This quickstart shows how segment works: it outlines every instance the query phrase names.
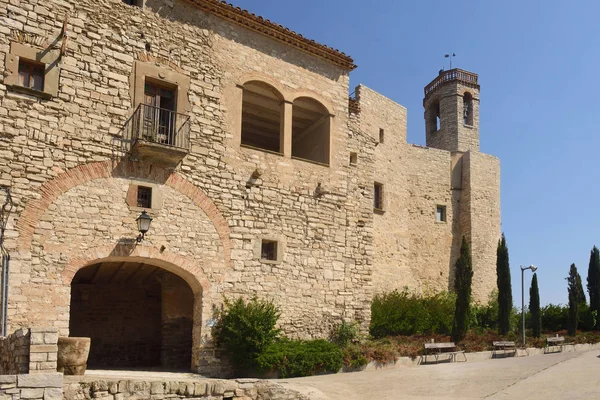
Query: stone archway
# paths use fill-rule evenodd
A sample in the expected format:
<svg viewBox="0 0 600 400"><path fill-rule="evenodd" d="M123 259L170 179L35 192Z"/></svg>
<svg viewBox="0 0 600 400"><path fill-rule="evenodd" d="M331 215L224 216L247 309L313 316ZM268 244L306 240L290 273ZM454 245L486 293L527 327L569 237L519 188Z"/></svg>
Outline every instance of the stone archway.
<svg viewBox="0 0 600 400"><path fill-rule="evenodd" d="M174 268L165 269L162 261L135 257L109 257L92 262L77 271L70 282L71 290L69 328L71 336L91 337L92 342L88 364L89 368L114 369L133 369L190 370L193 364L193 353L199 340L194 335L201 323L202 291L197 283L194 290L184 278L173 272Z"/></svg>

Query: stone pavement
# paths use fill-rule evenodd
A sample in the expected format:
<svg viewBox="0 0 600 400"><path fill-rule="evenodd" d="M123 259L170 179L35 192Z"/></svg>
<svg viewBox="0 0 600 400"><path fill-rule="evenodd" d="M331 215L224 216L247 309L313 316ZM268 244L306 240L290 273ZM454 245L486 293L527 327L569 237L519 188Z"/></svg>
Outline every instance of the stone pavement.
<svg viewBox="0 0 600 400"><path fill-rule="evenodd" d="M318 376L283 380L278 382L300 391L315 400L394 399L419 400L424 399L462 399L466 400L485 399L495 400L504 399L550 400L555 399L595 399L600 397L600 351L593 350L585 352L569 352L518 358L495 359L477 362L442 364L353 373Z"/></svg>

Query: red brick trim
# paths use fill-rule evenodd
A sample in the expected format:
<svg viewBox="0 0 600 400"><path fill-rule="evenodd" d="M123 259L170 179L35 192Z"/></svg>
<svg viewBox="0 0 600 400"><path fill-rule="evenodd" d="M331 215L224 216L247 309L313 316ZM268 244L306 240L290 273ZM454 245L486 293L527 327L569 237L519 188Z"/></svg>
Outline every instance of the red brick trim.
<svg viewBox="0 0 600 400"><path fill-rule="evenodd" d="M198 292L207 293L210 288L210 283L203 271L196 262L172 253L162 252L152 247L124 245L107 245L91 249L87 249L73 255L66 266L61 273L63 281L66 285L70 285L73 278L80 269L97 262L101 262L104 260L119 260L123 258L131 259L134 263L137 258L141 261L167 270L176 274L185 280L190 286L195 294Z"/></svg>
<svg viewBox="0 0 600 400"><path fill-rule="evenodd" d="M99 162L80 165L60 174L55 178L43 184L39 191L41 198L28 201L17 222L16 229L19 233L18 246L19 250L30 250L33 236L39 220L51 204L60 196L72 188L93 180L113 177L118 178L130 178L147 179L162 183L187 196L199 207L204 211L213 224L221 240L226 265L230 265L231 242L229 225L216 206L207 195L178 173L151 165L126 160L122 160L117 163L110 161Z"/></svg>

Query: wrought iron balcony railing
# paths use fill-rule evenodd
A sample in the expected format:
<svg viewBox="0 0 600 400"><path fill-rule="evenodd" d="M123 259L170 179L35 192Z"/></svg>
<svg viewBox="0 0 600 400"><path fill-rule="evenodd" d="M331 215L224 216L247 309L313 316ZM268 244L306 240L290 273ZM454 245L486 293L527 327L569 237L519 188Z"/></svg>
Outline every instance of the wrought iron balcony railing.
<svg viewBox="0 0 600 400"><path fill-rule="evenodd" d="M177 113L171 110L164 109L144 104L140 104L136 109L132 115L126 122L123 128L124 139L130 142L132 150L138 141L189 151L190 145L190 117L186 115Z"/></svg>

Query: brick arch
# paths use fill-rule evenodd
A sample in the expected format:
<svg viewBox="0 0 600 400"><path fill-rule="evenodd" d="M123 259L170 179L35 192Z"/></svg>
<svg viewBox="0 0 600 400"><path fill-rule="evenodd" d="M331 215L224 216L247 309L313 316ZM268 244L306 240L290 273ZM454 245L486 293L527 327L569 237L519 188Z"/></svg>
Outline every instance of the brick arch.
<svg viewBox="0 0 600 400"><path fill-rule="evenodd" d="M39 220L53 202L60 196L72 188L96 179L117 178L134 178L151 180L162 183L185 195L204 211L214 226L221 240L226 265L230 264L231 243L229 225L216 206L207 195L178 173L152 165L127 160L115 161L107 161L83 164L73 168L60 174L55 178L43 184L39 191L42 196L38 199L30 200L26 205L17 222L16 229L19 234L18 242L18 248L22 250L30 249L34 233Z"/></svg>
<svg viewBox="0 0 600 400"><path fill-rule="evenodd" d="M66 267L61 272L62 280L65 285L70 285L74 277L79 270L83 268L98 262L113 261L142 262L162 268L179 276L187 282L194 293L207 293L210 287L210 283L203 270L198 264L184 257L168 252L162 252L152 247L148 247L140 245L134 245L121 244L117 245L106 245L90 249L85 249L71 256Z"/></svg>

